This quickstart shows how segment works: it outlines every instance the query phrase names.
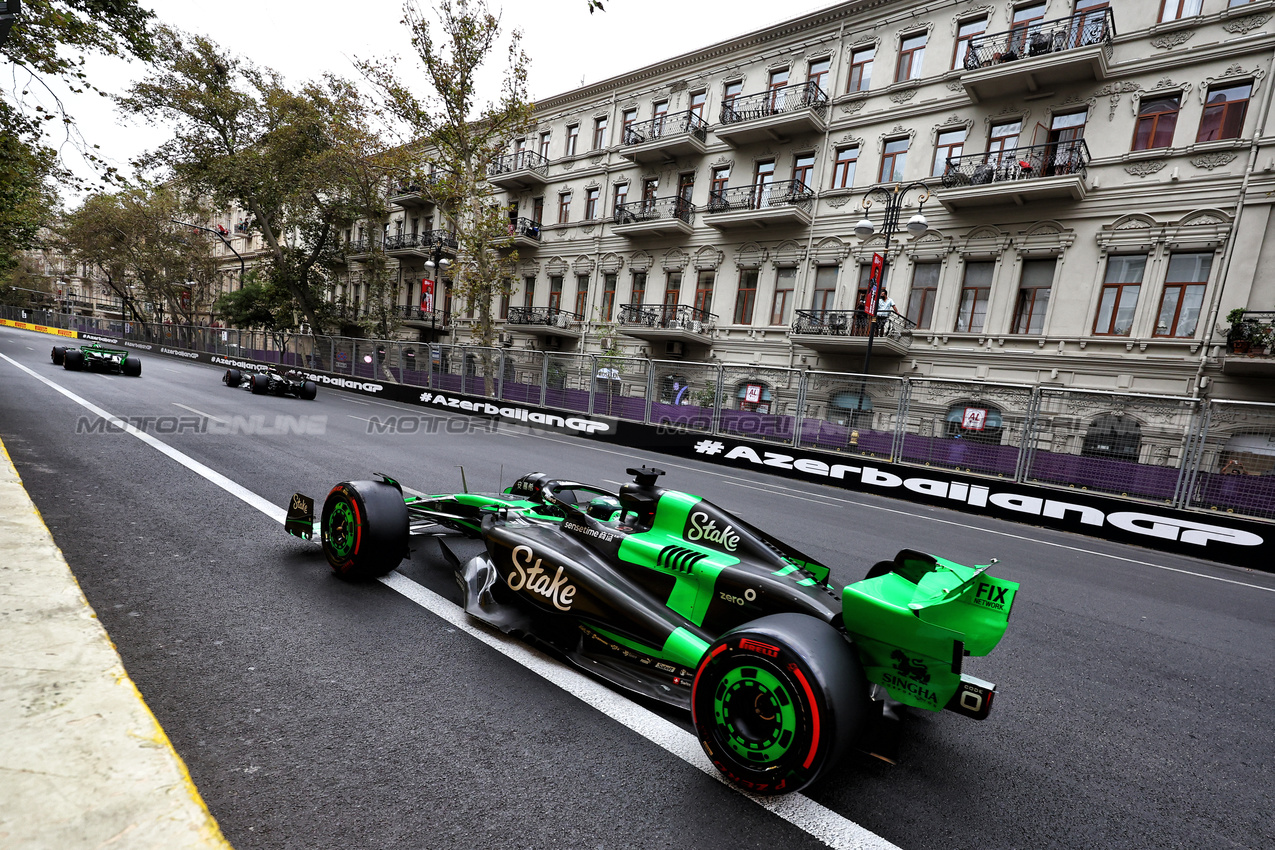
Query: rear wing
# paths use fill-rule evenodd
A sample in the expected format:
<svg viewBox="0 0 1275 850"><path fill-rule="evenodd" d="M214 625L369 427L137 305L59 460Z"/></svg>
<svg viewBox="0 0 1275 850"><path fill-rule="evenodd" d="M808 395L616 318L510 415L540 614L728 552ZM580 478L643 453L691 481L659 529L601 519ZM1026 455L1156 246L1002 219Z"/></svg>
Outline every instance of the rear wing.
<svg viewBox="0 0 1275 850"><path fill-rule="evenodd" d="M894 698L906 704L936 710L947 707L981 719L990 707L993 685L980 682L977 710L972 710L967 683L975 680L961 673L965 655L984 656L993 650L1005 632L1019 584L990 575L990 565L970 567L912 550L903 550L868 578L843 589L843 621L858 650L869 680L888 688Z"/></svg>

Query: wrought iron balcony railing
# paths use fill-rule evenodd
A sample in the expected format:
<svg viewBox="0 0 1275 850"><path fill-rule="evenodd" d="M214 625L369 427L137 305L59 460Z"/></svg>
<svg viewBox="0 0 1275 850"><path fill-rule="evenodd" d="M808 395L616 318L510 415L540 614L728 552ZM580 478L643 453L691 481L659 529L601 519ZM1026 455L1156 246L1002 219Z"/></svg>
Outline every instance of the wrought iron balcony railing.
<svg viewBox="0 0 1275 850"><path fill-rule="evenodd" d="M508 325L534 325L564 328L569 328L572 323L582 321L583 317L575 313L553 307L527 307L510 307L507 321Z"/></svg>
<svg viewBox="0 0 1275 850"><path fill-rule="evenodd" d="M696 137L702 142L706 141L708 125L701 117L694 113L687 112L671 116L661 116L648 121L632 123L625 127L622 134L621 144L626 146L639 144L663 138L688 134Z"/></svg>
<svg viewBox="0 0 1275 850"><path fill-rule="evenodd" d="M871 317L865 310L797 309L791 330L795 334L868 337ZM898 338L916 325L901 314L892 310L877 316L876 336Z"/></svg>
<svg viewBox="0 0 1275 850"><path fill-rule="evenodd" d="M411 305L397 305L394 309L394 315L401 319L428 323L436 327L446 327L450 325L451 315L450 311L435 310L431 311L424 311L419 306Z"/></svg>
<svg viewBox="0 0 1275 850"><path fill-rule="evenodd" d="M510 235L515 237L522 236L537 241L541 240L541 223L525 217L520 217L510 222Z"/></svg>
<svg viewBox="0 0 1275 850"><path fill-rule="evenodd" d="M695 206L681 196L670 196L662 198L651 198L618 205L613 214L614 223L620 225L662 220L680 220L689 224L693 221Z"/></svg>
<svg viewBox="0 0 1275 850"><path fill-rule="evenodd" d="M394 250L416 248L428 250L441 246L445 249L455 250L459 245L454 235L444 230L431 230L413 234L402 234L385 238L385 247L387 251ZM358 253L352 250L351 253Z"/></svg>
<svg viewBox="0 0 1275 850"><path fill-rule="evenodd" d="M626 304L621 306L619 316L621 325L638 325L657 329L686 330L695 333L705 333L717 320L717 315L689 305L654 305Z"/></svg>
<svg viewBox="0 0 1275 850"><path fill-rule="evenodd" d="M1030 58L1100 44L1110 53L1115 32L1114 17L1110 7L1077 12L1065 18L1028 24L1003 32L981 35L971 39L963 64L968 71L1025 57Z"/></svg>
<svg viewBox="0 0 1275 850"><path fill-rule="evenodd" d="M736 97L722 106L720 115L722 124L731 124L765 118L774 115L810 109L822 114L826 111L828 104L828 95L814 81L801 84L779 87L760 93Z"/></svg>
<svg viewBox="0 0 1275 850"><path fill-rule="evenodd" d="M346 254L359 254L368 253L375 249L380 243L378 239L367 239L353 240L346 244L345 251Z"/></svg>
<svg viewBox="0 0 1275 850"><path fill-rule="evenodd" d="M715 214L743 210L760 210L785 206L796 206L809 212L813 206L814 192L800 180L791 180L778 182L758 184L751 186L732 188L710 193L707 212Z"/></svg>
<svg viewBox="0 0 1275 850"><path fill-rule="evenodd" d="M439 181L438 177L434 175L430 175L419 181L402 181L395 186L392 196L401 196L415 194L425 194L429 192L436 186Z"/></svg>
<svg viewBox="0 0 1275 850"><path fill-rule="evenodd" d="M531 151L524 151L502 156L492 161L488 167L487 174L489 178L501 175L527 170L535 172L543 176L547 176L548 160L538 153Z"/></svg>
<svg viewBox="0 0 1275 850"><path fill-rule="evenodd" d="M1085 140L1077 140L1016 148L978 154L969 154L947 159L942 184L947 188L988 184L1000 181L1013 181L1076 174L1084 176L1090 157Z"/></svg>

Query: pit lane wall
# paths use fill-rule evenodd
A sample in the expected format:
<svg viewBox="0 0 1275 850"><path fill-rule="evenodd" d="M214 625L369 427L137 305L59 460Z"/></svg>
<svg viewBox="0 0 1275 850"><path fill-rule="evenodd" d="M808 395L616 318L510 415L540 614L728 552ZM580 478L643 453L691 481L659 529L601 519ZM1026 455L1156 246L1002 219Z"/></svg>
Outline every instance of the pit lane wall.
<svg viewBox="0 0 1275 850"><path fill-rule="evenodd" d="M738 468L761 471L796 480L826 484L850 491L869 493L1111 540L1275 573L1275 525L1222 513L1191 512L1149 502L1137 502L1071 488L1055 488L831 452L812 451L734 435L714 434L670 424L648 424L391 382L320 371L302 370L319 385L436 410L452 411L494 420L596 439L608 443ZM27 325L24 329L66 336L74 333L80 339L248 371L265 370L274 364L91 333ZM18 327L24 324L5 320L4 325ZM387 419L383 428L395 428Z"/></svg>

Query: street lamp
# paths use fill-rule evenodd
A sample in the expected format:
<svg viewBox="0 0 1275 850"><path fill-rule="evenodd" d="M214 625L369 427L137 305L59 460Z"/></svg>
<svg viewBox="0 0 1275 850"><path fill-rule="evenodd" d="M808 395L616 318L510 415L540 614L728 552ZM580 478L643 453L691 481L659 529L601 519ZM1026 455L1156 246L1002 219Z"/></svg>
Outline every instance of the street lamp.
<svg viewBox="0 0 1275 850"><path fill-rule="evenodd" d="M234 248L229 241L221 231L206 227L190 223L183 222L173 219L172 223L210 233L218 237L227 248L235 255L239 262L240 266L240 290L243 286L245 273L245 264L243 258Z"/></svg>
<svg viewBox="0 0 1275 850"><path fill-rule="evenodd" d="M929 225L923 214L923 205L930 197L931 191L926 183L919 181L905 185L900 183L878 185L869 189L862 202L863 217L854 227L854 233L865 240L876 233L876 228L867 216L875 196L882 202L884 215L882 225L885 247L880 269L874 269L869 282L868 296L864 304L869 313L869 332L862 373L868 375L870 368L872 350L877 324L877 303L880 286L885 277L891 241L898 229L900 216L907 194L914 189L921 191L917 211L905 224L906 231L914 237L919 237L928 231Z"/></svg>
<svg viewBox="0 0 1275 850"><path fill-rule="evenodd" d="M432 280L428 279L422 282L422 293L420 309L424 320L426 311L430 314L430 320L434 323L434 298L437 290L442 284L442 275L447 267L451 264L450 260L443 257L444 241L440 234L435 233L434 238L435 244L431 259L424 262L423 267L433 270ZM430 288L427 294L425 287L428 282ZM428 293L428 301L425 299Z"/></svg>

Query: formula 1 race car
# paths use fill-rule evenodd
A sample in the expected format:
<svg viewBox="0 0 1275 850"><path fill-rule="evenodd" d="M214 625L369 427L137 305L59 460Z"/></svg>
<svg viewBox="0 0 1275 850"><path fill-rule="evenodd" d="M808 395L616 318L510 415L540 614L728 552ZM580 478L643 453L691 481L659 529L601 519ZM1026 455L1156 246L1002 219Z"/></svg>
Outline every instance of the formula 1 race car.
<svg viewBox="0 0 1275 850"><path fill-rule="evenodd" d="M750 792L772 795L800 790L838 762L850 745L881 755L874 742L899 704L984 719L991 708L996 686L962 672L964 657L990 654L1005 631L1018 584L991 576L987 566L969 567L907 548L870 568L865 579L839 589L829 583L830 568L698 496L655 486L662 471L643 467L616 493L534 472L501 493L405 496L395 480L342 482L329 491L316 527L313 499L294 494L284 523L289 534L319 541L332 568L342 577L371 578L389 573L407 555L410 536L457 533L485 541L486 551L462 564L439 536L441 549L455 571L467 613L505 632L528 636L617 687L690 711L703 750L728 779Z"/></svg>
<svg viewBox="0 0 1275 850"><path fill-rule="evenodd" d="M78 347L64 346L53 346L52 351L52 361L54 365L61 365L66 369L72 371L88 370L117 372L125 376L139 377L141 373L141 360L126 350L109 348L93 343Z"/></svg>
<svg viewBox="0 0 1275 850"><path fill-rule="evenodd" d="M237 368L228 368L223 377L223 382L231 387L246 386L253 394L292 395L305 400L314 400L317 395L317 384L304 378L300 373L292 371L283 374L270 369L245 375Z"/></svg>

